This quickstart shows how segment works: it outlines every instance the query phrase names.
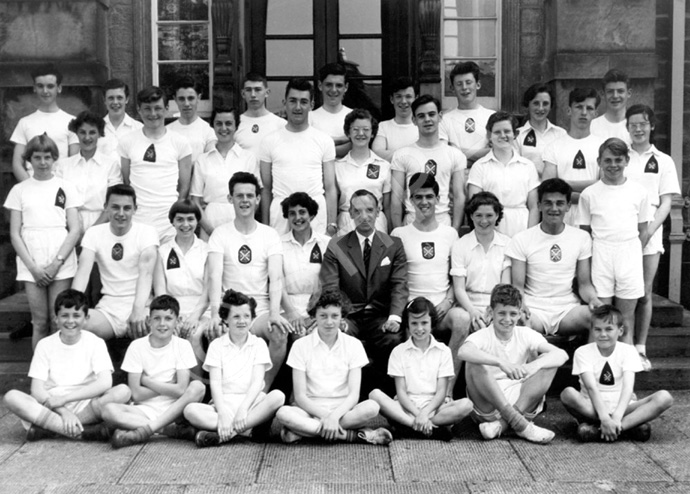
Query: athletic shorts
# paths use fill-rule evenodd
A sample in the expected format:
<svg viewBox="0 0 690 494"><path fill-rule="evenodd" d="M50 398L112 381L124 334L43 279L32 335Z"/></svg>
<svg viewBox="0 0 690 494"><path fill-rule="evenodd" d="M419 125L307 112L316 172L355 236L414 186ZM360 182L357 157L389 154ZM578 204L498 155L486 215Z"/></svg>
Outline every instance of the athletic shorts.
<svg viewBox="0 0 690 494"><path fill-rule="evenodd" d="M134 297L117 297L104 295L93 310L99 311L106 319L109 322L114 333L119 338L125 336L127 329L127 320L131 314Z"/></svg>
<svg viewBox="0 0 690 494"><path fill-rule="evenodd" d="M591 274L593 284L597 293L598 297L605 298L615 297L628 300L637 299L644 295L644 285L642 255L642 250L640 241L636 238L628 241L611 243L599 240L593 240L593 250Z"/></svg>
<svg viewBox="0 0 690 494"><path fill-rule="evenodd" d="M174 398L161 395L140 403L135 403L131 404L135 409L141 412L151 421L155 420L161 416L176 400Z"/></svg>
<svg viewBox="0 0 690 494"><path fill-rule="evenodd" d="M510 405L514 405L517 401L520 395L522 385L522 381L516 380L502 379L498 381L499 386L503 392L505 397ZM495 409L489 412L480 411L475 405L470 415L476 423L497 421L501 418L500 412ZM544 396L534 411L527 413L523 413L524 417L531 421L540 413L542 412L545 400ZM467 395L474 404L474 401L468 389L466 389Z"/></svg>
<svg viewBox="0 0 690 494"><path fill-rule="evenodd" d="M553 310L545 310L537 308L529 307L531 316L531 319L537 320L542 324L545 335L553 335L557 333L560 323L571 310L580 306L580 304L573 303L566 306L554 306Z"/></svg>
<svg viewBox="0 0 690 494"><path fill-rule="evenodd" d="M663 245L663 225L656 230L656 231L650 239L646 245L643 250L643 255L647 255L662 254L665 252Z"/></svg>

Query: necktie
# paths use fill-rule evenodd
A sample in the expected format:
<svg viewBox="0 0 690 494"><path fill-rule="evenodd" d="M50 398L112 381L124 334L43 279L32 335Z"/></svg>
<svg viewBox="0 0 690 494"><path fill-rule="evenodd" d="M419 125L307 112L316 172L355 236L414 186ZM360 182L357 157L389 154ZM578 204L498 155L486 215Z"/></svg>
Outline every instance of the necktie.
<svg viewBox="0 0 690 494"><path fill-rule="evenodd" d="M371 254L371 245L370 241L367 237L365 240L363 251L363 259L366 273L368 274L369 266L369 262Z"/></svg>

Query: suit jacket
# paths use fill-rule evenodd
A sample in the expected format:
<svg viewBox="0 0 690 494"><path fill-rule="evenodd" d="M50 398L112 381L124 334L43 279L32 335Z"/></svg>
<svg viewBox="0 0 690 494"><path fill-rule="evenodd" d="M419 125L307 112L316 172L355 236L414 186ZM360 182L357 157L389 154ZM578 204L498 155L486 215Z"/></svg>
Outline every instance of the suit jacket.
<svg viewBox="0 0 690 494"><path fill-rule="evenodd" d="M383 316L393 315L401 316L408 297L406 256L401 240L379 231L373 237L368 276L363 262L362 251L356 232L352 231L344 236L332 238L325 253L320 273L320 281L323 289L339 289L349 297L354 313L368 306Z"/></svg>

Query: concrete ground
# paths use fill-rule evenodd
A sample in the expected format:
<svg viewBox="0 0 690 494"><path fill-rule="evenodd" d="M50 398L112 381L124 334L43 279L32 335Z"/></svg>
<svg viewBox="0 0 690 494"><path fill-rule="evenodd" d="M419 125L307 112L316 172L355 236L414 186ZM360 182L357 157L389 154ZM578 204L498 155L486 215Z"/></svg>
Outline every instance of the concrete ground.
<svg viewBox="0 0 690 494"><path fill-rule="evenodd" d="M230 444L216 448L198 449L191 443L158 438L145 445L116 450L104 443L81 443L55 439L26 443L24 430L17 418L0 405L0 494L66 493L129 494L314 493L638 493L690 493L690 391L675 391L675 405L652 425L652 439L646 443L620 442L612 444L579 444L575 437L576 426L555 398L549 398L547 411L536 422L557 431L557 438L547 446L530 444L511 435L491 442L483 441L475 425L468 421L455 426L456 439L448 443L425 440L396 440L388 447L353 444L301 444L289 446L278 443L257 444L250 442Z"/></svg>

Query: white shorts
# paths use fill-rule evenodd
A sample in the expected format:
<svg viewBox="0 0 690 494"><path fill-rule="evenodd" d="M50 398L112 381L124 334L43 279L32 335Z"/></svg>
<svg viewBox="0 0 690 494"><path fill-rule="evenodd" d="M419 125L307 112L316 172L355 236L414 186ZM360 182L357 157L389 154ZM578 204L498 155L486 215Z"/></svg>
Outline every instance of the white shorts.
<svg viewBox="0 0 690 494"><path fill-rule="evenodd" d="M538 308L534 308L528 305L532 319L536 319L542 324L544 333L547 335L553 335L557 333L561 322L567 315L573 309L581 305L573 303L566 306L556 306L551 310L545 310Z"/></svg>
<svg viewBox="0 0 690 494"><path fill-rule="evenodd" d="M311 400L319 406L324 408L330 413L341 405L346 398L319 398L311 397ZM294 401L291 405L296 408L298 408L303 411L310 417L319 420L317 417L312 415L305 411L297 405Z"/></svg>
<svg viewBox="0 0 690 494"><path fill-rule="evenodd" d="M516 234L527 229L529 220L529 211L526 206L522 207L504 207L503 214L503 218L495 229L511 238Z"/></svg>
<svg viewBox="0 0 690 494"><path fill-rule="evenodd" d="M599 240L593 240L593 249L591 275L593 284L599 297L607 298L614 297L631 300L641 298L644 294L642 251L640 240L636 238L628 241L612 243Z"/></svg>
<svg viewBox="0 0 690 494"><path fill-rule="evenodd" d="M432 399L427 396L408 395L408 396L415 406L421 410L430 403ZM439 407L439 409L444 405L451 402L452 400L450 397L446 396L443 401ZM412 418L416 418L414 415L403 408L406 414ZM438 413L438 409L429 414L430 419ZM397 395L395 399L396 403L398 400Z"/></svg>
<svg viewBox="0 0 690 494"><path fill-rule="evenodd" d="M176 400L175 398L159 395L144 402L131 404L135 409L141 412L151 421L155 420L161 416Z"/></svg>
<svg viewBox="0 0 690 494"><path fill-rule="evenodd" d="M130 316L134 300L134 297L116 297L107 295L103 295L99 302L93 310L99 311L106 319L110 324L113 331L116 337L122 337L126 334L127 328L127 320Z"/></svg>
<svg viewBox="0 0 690 494"><path fill-rule="evenodd" d="M66 237L68 232L65 228L57 228L35 229L31 228L29 229L22 229L21 236L28 251L35 263L39 266L44 267L52 263L58 254L60 248ZM77 264L76 254L73 249L67 257L65 261L56 274L54 280L60 280L73 278L76 272ZM17 281L26 281L35 283L36 281L31 273L19 256L16 257L17 271Z"/></svg>
<svg viewBox="0 0 690 494"><path fill-rule="evenodd" d="M643 249L643 255L664 254L665 250L663 246L663 226L659 227Z"/></svg>
<svg viewBox="0 0 690 494"><path fill-rule="evenodd" d="M212 202L207 205L204 212L206 220L209 222L214 229L219 226L234 220L235 218L235 213L233 205L227 202L225 203L220 203Z"/></svg>
<svg viewBox="0 0 690 494"><path fill-rule="evenodd" d="M509 404L514 405L519 398L523 382L519 380L500 379L497 382ZM483 412L474 406L471 415L475 422L490 422L498 420L502 417L497 409L490 412ZM534 411L522 414L529 420L533 420L537 415L543 411L545 400L544 396ZM470 400L473 400L468 389L466 394Z"/></svg>

